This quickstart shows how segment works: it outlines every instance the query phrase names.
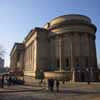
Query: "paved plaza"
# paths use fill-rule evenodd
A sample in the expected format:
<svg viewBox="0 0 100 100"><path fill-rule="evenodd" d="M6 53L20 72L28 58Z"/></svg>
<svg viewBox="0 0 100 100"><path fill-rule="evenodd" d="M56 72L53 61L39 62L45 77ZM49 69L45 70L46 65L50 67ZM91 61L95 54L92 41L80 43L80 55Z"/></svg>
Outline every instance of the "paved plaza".
<svg viewBox="0 0 100 100"><path fill-rule="evenodd" d="M9 87L5 86L4 89L0 88L0 100L100 100L100 83L93 83L89 85L86 83L65 83L67 84L62 85L64 84L61 84L59 93L58 94L55 90L54 92L49 92L47 89L47 87L43 87L29 86L25 86L17 85Z"/></svg>

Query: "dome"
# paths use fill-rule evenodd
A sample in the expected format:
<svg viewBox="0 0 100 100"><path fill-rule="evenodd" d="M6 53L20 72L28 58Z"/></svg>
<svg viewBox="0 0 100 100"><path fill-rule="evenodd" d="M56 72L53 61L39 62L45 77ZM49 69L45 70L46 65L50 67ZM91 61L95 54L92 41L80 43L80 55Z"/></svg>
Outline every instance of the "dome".
<svg viewBox="0 0 100 100"><path fill-rule="evenodd" d="M83 15L77 14L68 14L70 15L65 15L57 17L52 20L45 25L44 28L48 28L61 24L66 23L70 23L68 22L72 23L76 21L77 22L86 23L90 24L89 23L91 24L91 19L88 17Z"/></svg>

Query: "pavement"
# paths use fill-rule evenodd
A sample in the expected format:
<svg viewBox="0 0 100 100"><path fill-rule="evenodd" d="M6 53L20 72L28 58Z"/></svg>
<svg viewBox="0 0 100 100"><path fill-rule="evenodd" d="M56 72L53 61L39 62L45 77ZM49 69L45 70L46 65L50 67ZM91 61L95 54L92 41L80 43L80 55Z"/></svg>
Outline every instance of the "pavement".
<svg viewBox="0 0 100 100"><path fill-rule="evenodd" d="M8 87L6 86L2 89L1 87L0 90L0 100L100 100L100 83L92 83L89 85L86 83L67 83L63 84L60 84L60 91L58 92L56 92L56 88L54 88L54 92L51 92L47 90L47 87L40 86L40 87L24 85L17 85Z"/></svg>
<svg viewBox="0 0 100 100"><path fill-rule="evenodd" d="M0 88L0 93L4 93L13 92L22 92L35 91L40 91L44 89L43 87L36 87L23 85L15 85L9 86L9 87L5 85L4 88Z"/></svg>

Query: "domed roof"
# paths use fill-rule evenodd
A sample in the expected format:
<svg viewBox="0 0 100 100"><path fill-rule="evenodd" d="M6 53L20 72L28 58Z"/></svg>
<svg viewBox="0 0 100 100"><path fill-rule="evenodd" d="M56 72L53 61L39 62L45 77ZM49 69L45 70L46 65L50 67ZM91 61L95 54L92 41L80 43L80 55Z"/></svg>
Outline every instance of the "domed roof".
<svg viewBox="0 0 100 100"><path fill-rule="evenodd" d="M76 21L80 22L78 21L86 23L91 23L91 19L88 17L83 15L77 14L68 14L70 15L65 15L57 17L52 20L44 26L44 28L48 28L49 26L52 27L57 25L62 24L66 22L71 22Z"/></svg>

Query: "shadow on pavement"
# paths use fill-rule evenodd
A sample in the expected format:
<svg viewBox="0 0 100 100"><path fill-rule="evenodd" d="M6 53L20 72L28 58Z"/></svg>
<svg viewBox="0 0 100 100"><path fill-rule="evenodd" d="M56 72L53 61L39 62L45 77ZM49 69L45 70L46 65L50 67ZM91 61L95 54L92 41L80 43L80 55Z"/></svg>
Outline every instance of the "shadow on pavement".
<svg viewBox="0 0 100 100"><path fill-rule="evenodd" d="M57 93L66 94L100 94L100 91L88 91L76 90L61 90Z"/></svg>

